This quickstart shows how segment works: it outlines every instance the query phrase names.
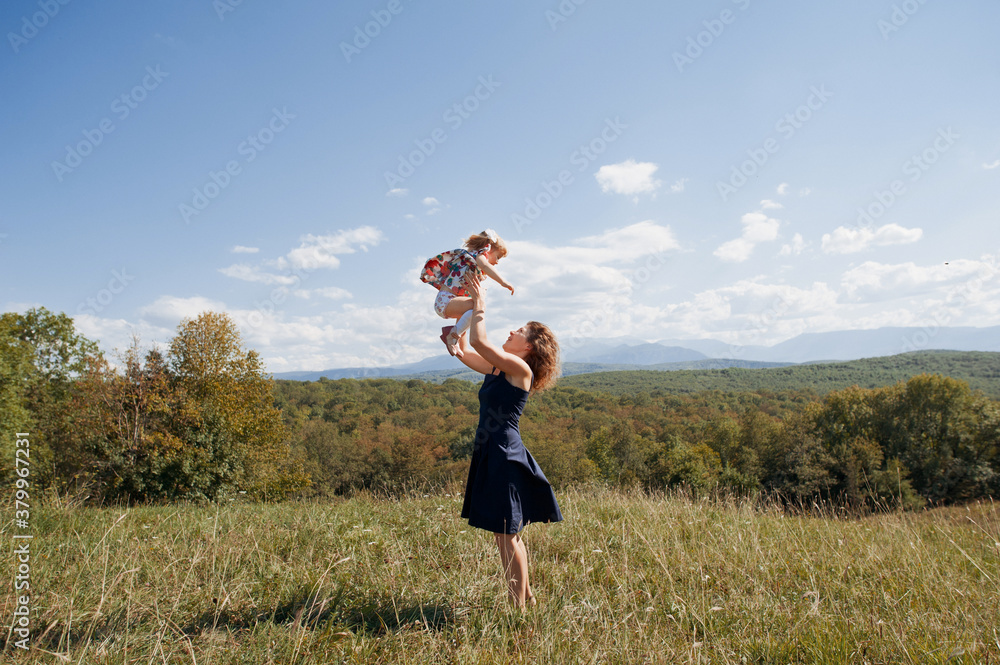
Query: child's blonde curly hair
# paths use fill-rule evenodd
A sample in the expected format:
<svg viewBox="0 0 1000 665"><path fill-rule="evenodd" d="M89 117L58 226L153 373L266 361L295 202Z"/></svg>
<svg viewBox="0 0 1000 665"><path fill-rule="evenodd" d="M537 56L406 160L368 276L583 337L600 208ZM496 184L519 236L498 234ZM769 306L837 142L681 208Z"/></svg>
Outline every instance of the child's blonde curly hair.
<svg viewBox="0 0 1000 665"><path fill-rule="evenodd" d="M506 256L508 252L506 245L500 237L491 229L486 229L480 233L469 236L464 243L464 247L470 251L479 251L489 246L493 247L495 251L495 255L498 260Z"/></svg>

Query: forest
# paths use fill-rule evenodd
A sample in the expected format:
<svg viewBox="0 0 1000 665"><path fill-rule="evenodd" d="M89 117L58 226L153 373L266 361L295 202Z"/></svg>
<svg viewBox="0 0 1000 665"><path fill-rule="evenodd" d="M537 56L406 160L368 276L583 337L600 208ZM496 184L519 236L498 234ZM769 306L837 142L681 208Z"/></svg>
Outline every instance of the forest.
<svg viewBox="0 0 1000 665"><path fill-rule="evenodd" d="M245 348L235 325L226 315L209 312L181 323L165 350L144 350L137 341L112 363L74 329L70 317L38 309L0 317L0 414L6 459L13 459L13 432L33 432L33 480L39 488L96 502L213 501L240 494L262 500L343 495L362 489L388 493L461 481L466 473L478 416L477 383L461 380L348 379L307 382L271 380L256 352ZM898 366L915 368L912 355L871 360L872 382L824 391L771 378L751 389L698 389L707 372L618 372L567 377L553 389L531 396L520 425L525 443L556 487L603 485L657 490L681 488L692 493L775 497L794 505L830 504L854 510L949 504L1000 494L1000 402L948 373L948 357L958 376L994 372L996 354L937 354L938 373L917 373L879 385L876 376L899 376ZM764 370L718 370L731 376L802 368ZM822 364L805 370L821 377Z"/></svg>

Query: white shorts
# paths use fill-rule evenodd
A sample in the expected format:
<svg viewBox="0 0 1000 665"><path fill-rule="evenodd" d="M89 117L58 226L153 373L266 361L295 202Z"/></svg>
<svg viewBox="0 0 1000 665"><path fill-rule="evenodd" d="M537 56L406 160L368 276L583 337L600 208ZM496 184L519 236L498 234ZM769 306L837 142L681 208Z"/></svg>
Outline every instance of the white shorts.
<svg viewBox="0 0 1000 665"><path fill-rule="evenodd" d="M443 289L439 291L434 303L434 311L442 318L448 318L445 313L446 308L452 299L456 297L455 294L446 289Z"/></svg>

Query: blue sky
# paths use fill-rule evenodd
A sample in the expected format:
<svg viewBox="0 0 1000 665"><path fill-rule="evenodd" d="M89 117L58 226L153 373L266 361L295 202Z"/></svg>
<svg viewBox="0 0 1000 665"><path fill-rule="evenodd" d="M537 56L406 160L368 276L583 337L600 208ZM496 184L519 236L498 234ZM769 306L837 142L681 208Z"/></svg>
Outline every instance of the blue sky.
<svg viewBox="0 0 1000 665"><path fill-rule="evenodd" d="M948 4L932 0L815 3L718 0L700 3L580 1L484 3L389 0L344 3L183 0L167 3L17 1L1 7L0 87L0 299L6 312L41 306L73 315L79 329L111 353L138 335L145 346L167 342L182 319L210 309L229 312L272 372L399 364L441 353L433 290L417 280L422 260L489 226L499 232L512 251L497 267L518 290L491 289L489 327L495 336L532 318L551 324L569 351L584 338L626 336L650 341L711 338L734 344L773 344L805 332L901 326L1000 325L1000 122L1000 47L995 37L1000 5L984 0Z"/></svg>

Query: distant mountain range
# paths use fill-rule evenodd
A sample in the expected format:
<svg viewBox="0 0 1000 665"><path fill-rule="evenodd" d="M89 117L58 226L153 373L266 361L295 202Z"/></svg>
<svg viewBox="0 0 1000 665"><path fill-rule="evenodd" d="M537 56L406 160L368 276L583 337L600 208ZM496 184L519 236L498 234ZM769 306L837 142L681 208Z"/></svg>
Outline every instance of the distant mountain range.
<svg viewBox="0 0 1000 665"><path fill-rule="evenodd" d="M838 331L822 333L805 333L770 347L760 346L739 347L712 340L660 340L661 345L680 345L713 357L736 357L748 360L795 363L854 360L863 358L889 356L913 351L932 350L977 351L1000 351L1000 326L978 328L974 327L887 327L869 330Z"/></svg>
<svg viewBox="0 0 1000 665"><path fill-rule="evenodd" d="M936 328L894 327L876 329L803 334L773 346L736 346L715 340L692 340L666 339L653 343L633 338L593 339L563 344L563 375L634 369L675 370L774 367L795 364L854 360L927 350L982 351L1000 352L1000 326L979 328L967 327L940 327ZM450 378L467 378L468 370L455 358L443 354L412 363L393 367L347 368L279 373L274 375L277 379L313 381L323 377L332 380L344 378L421 378L431 380Z"/></svg>

